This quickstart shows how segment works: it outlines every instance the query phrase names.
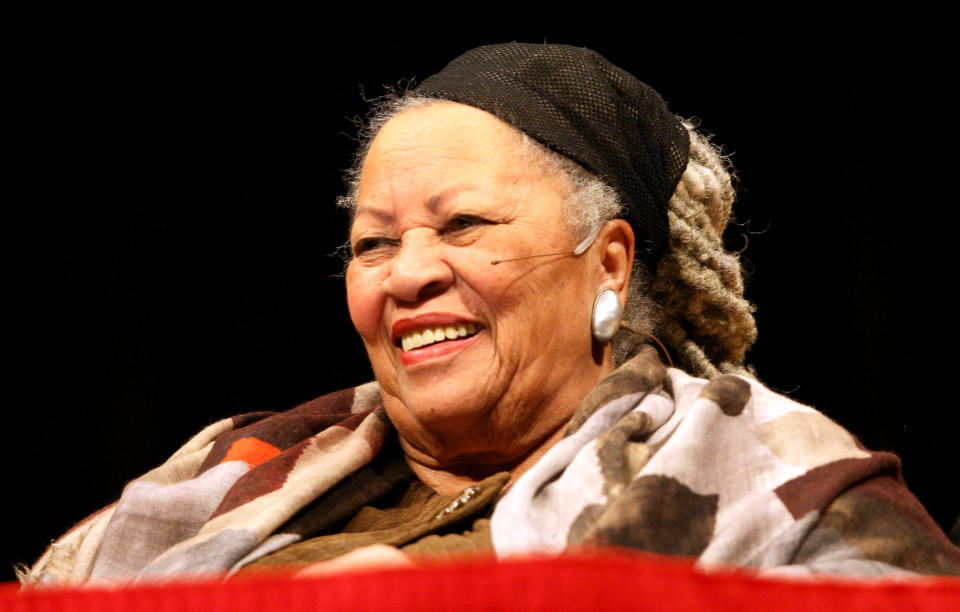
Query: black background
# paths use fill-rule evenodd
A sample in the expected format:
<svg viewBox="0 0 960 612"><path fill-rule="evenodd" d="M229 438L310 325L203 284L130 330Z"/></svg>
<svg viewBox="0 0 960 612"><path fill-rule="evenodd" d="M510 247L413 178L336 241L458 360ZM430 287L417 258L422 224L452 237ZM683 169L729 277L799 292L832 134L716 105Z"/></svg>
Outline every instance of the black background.
<svg viewBox="0 0 960 612"><path fill-rule="evenodd" d="M8 563L32 561L50 541L83 516L116 498L125 482L159 463L199 428L222 417L251 410L279 410L326 392L367 381L372 376L346 311L340 261L330 255L346 238L345 216L333 206L353 149L351 118L366 111L359 91L374 95L408 77L424 78L473 45L513 40L559 42L591 47L658 89L678 115L697 118L731 156L738 172L740 199L727 237L730 248L745 248L749 298L756 303L760 337L750 357L764 383L822 410L858 435L868 447L900 453L907 482L943 527L958 518L956 401L951 395L954 379L954 263L958 249L953 105L945 92L951 70L937 37L917 22L895 16L806 16L743 12L663 14L635 24L612 18L576 27L431 25L415 20L371 33L352 20L226 26L187 35L173 30L149 34L48 36L28 43L14 58L26 85L12 95L25 103L14 123L25 132L12 169L25 188L7 226L11 279L23 285L7 296L19 313L9 320L18 369L10 370L27 393L11 395L6 436L8 474L2 579L13 579Z"/></svg>

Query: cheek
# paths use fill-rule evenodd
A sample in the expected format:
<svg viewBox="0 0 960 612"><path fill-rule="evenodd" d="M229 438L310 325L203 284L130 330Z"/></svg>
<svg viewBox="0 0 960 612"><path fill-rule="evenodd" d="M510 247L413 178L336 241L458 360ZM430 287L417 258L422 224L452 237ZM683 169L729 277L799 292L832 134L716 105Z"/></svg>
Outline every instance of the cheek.
<svg viewBox="0 0 960 612"><path fill-rule="evenodd" d="M379 285L368 271L356 271L349 265L346 276L346 287L348 308L353 325L366 342L372 341L377 337L382 315L383 305L383 294L376 289Z"/></svg>
<svg viewBox="0 0 960 612"><path fill-rule="evenodd" d="M589 283L581 267L575 264L566 266L547 275L541 276L525 293L525 305L524 310L533 321L540 343L553 343L562 337L569 341L571 336L580 337L582 329L588 325L589 313L593 301L592 292L587 288Z"/></svg>
<svg viewBox="0 0 960 612"><path fill-rule="evenodd" d="M592 300L583 289L587 282L577 265L563 265L564 261L542 264L526 273L503 274L503 278L486 277L484 299L496 319L495 323L508 338L502 338L508 342L516 342L541 345L566 334L568 325L578 325L589 318L583 312L592 306Z"/></svg>

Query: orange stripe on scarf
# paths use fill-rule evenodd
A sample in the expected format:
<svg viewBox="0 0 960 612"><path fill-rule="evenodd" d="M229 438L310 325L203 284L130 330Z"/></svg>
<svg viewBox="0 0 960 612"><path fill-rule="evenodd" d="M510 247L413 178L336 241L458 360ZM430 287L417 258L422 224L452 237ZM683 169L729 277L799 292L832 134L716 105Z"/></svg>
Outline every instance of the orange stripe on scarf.
<svg viewBox="0 0 960 612"><path fill-rule="evenodd" d="M237 460L241 460L247 463L252 467L259 465L279 454L281 451L272 445L257 438L249 437L234 441L227 452L221 463Z"/></svg>

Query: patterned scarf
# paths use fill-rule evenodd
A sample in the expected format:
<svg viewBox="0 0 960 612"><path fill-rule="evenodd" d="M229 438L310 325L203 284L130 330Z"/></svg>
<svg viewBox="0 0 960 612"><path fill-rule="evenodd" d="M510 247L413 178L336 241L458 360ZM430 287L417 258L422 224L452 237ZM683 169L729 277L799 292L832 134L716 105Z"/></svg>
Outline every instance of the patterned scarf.
<svg viewBox="0 0 960 612"><path fill-rule="evenodd" d="M565 437L515 483L497 506L492 519L493 542L498 555L561 551L583 546L621 546L668 554L698 557L702 564L729 563L776 568L787 573L819 571L871 574L901 571L960 575L960 554L903 485L896 456L866 451L848 432L818 412L768 390L756 381L727 375L708 382L662 366L653 350L646 347L592 390L575 413ZM307 537L357 510L357 504L409 474L373 460L392 436L376 382L317 398L284 413L250 413L217 422L200 432L162 465L127 485L119 501L84 520L55 542L22 579L27 582L72 582L232 570Z"/></svg>

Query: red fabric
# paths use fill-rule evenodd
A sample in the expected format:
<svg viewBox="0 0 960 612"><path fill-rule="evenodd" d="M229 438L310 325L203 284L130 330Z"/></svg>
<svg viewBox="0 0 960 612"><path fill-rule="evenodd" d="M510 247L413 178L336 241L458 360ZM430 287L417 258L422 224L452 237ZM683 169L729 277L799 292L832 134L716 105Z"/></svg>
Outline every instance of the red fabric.
<svg viewBox="0 0 960 612"><path fill-rule="evenodd" d="M320 578L295 579L285 575L257 575L225 581L210 579L117 588L37 589L21 592L17 584L0 585L0 610L14 612L147 612L277 612L363 610L466 612L472 610L587 610L594 612L622 610L668 610L672 612L715 610L805 612L831 610L874 612L912 610L955 612L960 609L960 579L944 577L905 580L890 579L863 581L839 578L796 580L760 578L744 570L701 571L687 561L646 555L613 553L602 556L566 556L558 558L500 562L480 560L422 566L415 568L360 572Z"/></svg>

